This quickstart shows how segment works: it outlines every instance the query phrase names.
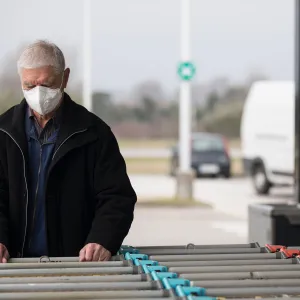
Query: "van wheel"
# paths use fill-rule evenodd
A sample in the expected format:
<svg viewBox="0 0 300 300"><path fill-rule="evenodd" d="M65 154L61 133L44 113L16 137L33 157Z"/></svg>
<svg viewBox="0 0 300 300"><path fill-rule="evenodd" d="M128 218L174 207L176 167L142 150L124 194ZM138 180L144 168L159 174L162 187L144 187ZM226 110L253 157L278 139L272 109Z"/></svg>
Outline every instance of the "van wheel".
<svg viewBox="0 0 300 300"><path fill-rule="evenodd" d="M264 168L263 165L255 165L252 174L252 178L254 186L255 189L257 194L261 195L265 195L268 194L271 187L271 184L268 179Z"/></svg>

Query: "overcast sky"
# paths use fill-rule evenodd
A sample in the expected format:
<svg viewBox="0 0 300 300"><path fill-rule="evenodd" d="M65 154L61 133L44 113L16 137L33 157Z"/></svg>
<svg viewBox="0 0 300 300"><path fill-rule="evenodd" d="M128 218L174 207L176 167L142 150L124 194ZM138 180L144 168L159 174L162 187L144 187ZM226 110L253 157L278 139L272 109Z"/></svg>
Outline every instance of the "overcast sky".
<svg viewBox="0 0 300 300"><path fill-rule="evenodd" d="M226 76L235 81L243 81L249 72L262 72L274 79L285 80L293 79L294 43L294 0L192 0L192 57L197 67L197 76L195 81L206 81L219 76ZM180 58L180 0L92 0L93 48L93 89L98 90L129 90L136 84L147 79L160 81L166 89L171 90L177 87L176 65ZM53 0L49 1L33 0L0 0L1 5L0 16L0 59L23 44L39 39L48 39L58 44L66 54L67 64L74 70L76 78L81 78L82 74L83 0Z"/></svg>

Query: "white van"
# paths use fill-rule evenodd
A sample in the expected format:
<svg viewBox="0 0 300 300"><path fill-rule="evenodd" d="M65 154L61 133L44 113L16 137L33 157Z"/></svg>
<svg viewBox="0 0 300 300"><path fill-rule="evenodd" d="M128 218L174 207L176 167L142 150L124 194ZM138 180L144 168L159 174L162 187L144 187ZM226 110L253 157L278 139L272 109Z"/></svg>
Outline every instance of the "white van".
<svg viewBox="0 0 300 300"><path fill-rule="evenodd" d="M250 90L245 103L241 123L241 145L245 171L252 176L255 190L259 194L267 194L272 186L281 186L292 185L294 182L294 163L295 105L295 97L294 82L259 81L253 84Z"/></svg>

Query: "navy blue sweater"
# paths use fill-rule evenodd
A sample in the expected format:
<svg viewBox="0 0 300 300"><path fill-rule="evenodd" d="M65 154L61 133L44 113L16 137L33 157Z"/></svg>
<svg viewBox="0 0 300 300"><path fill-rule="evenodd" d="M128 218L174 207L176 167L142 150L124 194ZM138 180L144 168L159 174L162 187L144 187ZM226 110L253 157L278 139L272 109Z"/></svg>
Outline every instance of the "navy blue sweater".
<svg viewBox="0 0 300 300"><path fill-rule="evenodd" d="M25 125L28 144L29 164L28 168L29 172L29 187L28 185L29 193L28 210L27 231L24 256L29 257L39 257L44 255L48 255L47 238L45 214L45 194L46 182L49 168L53 155L59 129L52 130L51 134L42 139L39 139L38 131L36 127L35 122L30 116L29 109L25 118Z"/></svg>

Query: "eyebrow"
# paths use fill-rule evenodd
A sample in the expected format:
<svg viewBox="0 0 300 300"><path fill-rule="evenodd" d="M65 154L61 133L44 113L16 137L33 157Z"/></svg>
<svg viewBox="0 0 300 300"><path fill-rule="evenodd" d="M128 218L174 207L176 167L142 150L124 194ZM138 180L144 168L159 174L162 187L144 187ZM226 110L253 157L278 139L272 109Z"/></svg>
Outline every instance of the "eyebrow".
<svg viewBox="0 0 300 300"><path fill-rule="evenodd" d="M54 80L47 80L49 81L45 81L40 84L44 85L52 85L54 82ZM33 82L24 81L23 84L25 86L35 86L36 84L31 83Z"/></svg>
<svg viewBox="0 0 300 300"><path fill-rule="evenodd" d="M29 86L34 84L31 83L26 81L25 81L24 80L23 85Z"/></svg>

